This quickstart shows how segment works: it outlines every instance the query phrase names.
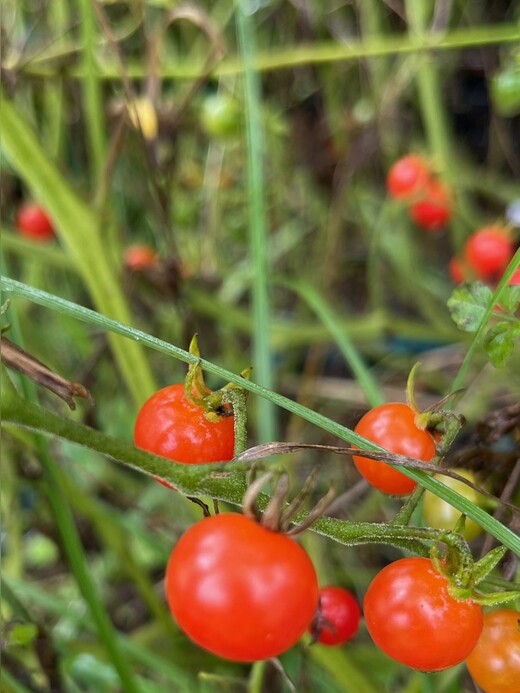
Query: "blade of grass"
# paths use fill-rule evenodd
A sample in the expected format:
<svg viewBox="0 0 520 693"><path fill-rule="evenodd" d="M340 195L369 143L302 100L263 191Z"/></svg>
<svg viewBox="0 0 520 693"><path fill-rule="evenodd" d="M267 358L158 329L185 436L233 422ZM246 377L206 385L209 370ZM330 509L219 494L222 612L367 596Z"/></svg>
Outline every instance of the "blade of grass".
<svg viewBox="0 0 520 693"><path fill-rule="evenodd" d="M270 314L268 251L268 241L266 225L263 157L264 153L263 127L260 109L260 82L254 67L256 52L256 44L253 20L247 2L240 0L237 4L236 16L240 53L244 66L244 91L246 108L247 164L248 192L248 214L250 233L249 245L253 271L251 291L252 296L253 327L252 332L253 366L256 380L268 389L272 389L273 384L272 361L269 338ZM276 427L273 407L269 401L263 399L258 402L257 429L258 438L262 442L272 440L276 435Z"/></svg>
<svg viewBox="0 0 520 693"><path fill-rule="evenodd" d="M141 342L142 344L189 364L198 361L203 369L221 378L225 381L234 382L255 395L268 399L274 404L283 408L345 441L366 450L383 451L382 448L362 438L346 427L281 395L203 359L197 359L188 352L134 328L117 322L91 310L10 279L0 277L0 287L6 292L28 299L36 303L52 308L70 316L101 328ZM520 538L490 515L438 480L419 470L400 468L401 472L446 501L479 524L505 546L520 556ZM121 459L117 454L118 446L126 447L131 458L137 461L156 460L156 464L141 464L142 468L169 480L168 463L160 458L156 458L127 444L95 431L90 434L99 437L99 451L107 450L110 443L114 451L114 459ZM241 489L233 488L233 499L229 498L230 502L236 502ZM318 532L319 523L325 522L334 524L333 520L321 520L315 526ZM88 435L82 443L89 446ZM188 481L191 474L183 471ZM49 412L49 419L58 417ZM123 453L122 461L126 460L126 453ZM210 491L205 495L218 495ZM82 425L71 422L77 427ZM87 432L92 429L85 428Z"/></svg>

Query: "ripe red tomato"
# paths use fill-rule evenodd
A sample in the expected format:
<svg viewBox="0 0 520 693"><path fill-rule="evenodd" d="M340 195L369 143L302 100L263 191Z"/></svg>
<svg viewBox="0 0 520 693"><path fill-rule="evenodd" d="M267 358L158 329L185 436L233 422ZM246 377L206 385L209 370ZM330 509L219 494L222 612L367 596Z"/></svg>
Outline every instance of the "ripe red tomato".
<svg viewBox="0 0 520 693"><path fill-rule="evenodd" d="M449 594L448 579L436 570L431 560L427 558L410 557L395 561L379 572L369 586L364 599L364 614L367 628L376 645L390 657L407 666L427 672L439 671L456 665L466 659L477 643L483 627L482 606L470 600L457 600Z"/></svg>
<svg viewBox="0 0 520 693"><path fill-rule="evenodd" d="M300 545L285 535L266 529L246 516L232 513L226 513L203 519L190 527L173 548L167 567L165 587L169 608L177 624L197 645L223 658L236 661L252 662L276 656L291 648L308 628L318 606L318 584L315 569L308 555Z"/></svg>
<svg viewBox="0 0 520 693"><path fill-rule="evenodd" d="M419 155L414 154L410 154L401 158L393 164L388 173L386 183L387 189L390 196L396 199L409 199L415 196L423 190L430 178L430 169L426 160Z"/></svg>
<svg viewBox="0 0 520 693"><path fill-rule="evenodd" d="M16 215L15 224L20 234L36 241L48 241L54 238L54 230L53 225L49 217L42 207L36 203L28 202L21 206Z"/></svg>
<svg viewBox="0 0 520 693"><path fill-rule="evenodd" d="M465 245L464 252L465 261L475 274L478 279L486 280L495 278L503 274L513 255L514 250L508 233L501 226L488 226L478 230L469 237Z"/></svg>
<svg viewBox="0 0 520 693"><path fill-rule="evenodd" d="M431 180L426 184L421 199L410 206L409 211L411 218L418 226L427 231L437 231L444 228L451 218L451 197L448 188L441 182L437 180Z"/></svg>
<svg viewBox="0 0 520 693"><path fill-rule="evenodd" d="M124 254L124 265L130 270L134 272L138 272L148 268L152 268L158 265L158 257L156 251L148 245L142 244L134 244L126 247Z"/></svg>
<svg viewBox="0 0 520 693"><path fill-rule="evenodd" d="M318 612L309 630L315 637L317 642L328 645L338 645L350 640L357 632L361 616L360 607L355 597L347 590L339 586L327 586L321 588L319 594L319 603Z"/></svg>
<svg viewBox="0 0 520 693"><path fill-rule="evenodd" d="M405 403L388 403L376 407L367 412L360 420L354 430L359 435L383 447L392 453L405 455L427 462L431 461L436 451L434 440L429 432L418 427L415 422L416 413ZM352 460L362 476L374 487L385 493L395 495L407 495L416 487L417 483L386 463L355 455Z"/></svg>
<svg viewBox="0 0 520 693"><path fill-rule="evenodd" d="M204 415L203 408L192 404L186 398L183 383L168 386L154 393L142 406L137 416L134 429L134 441L136 446L180 463L191 464L231 460L234 453L234 416L223 417L216 422L209 421Z"/></svg>
<svg viewBox="0 0 520 693"><path fill-rule="evenodd" d="M485 614L482 633L476 646L466 660L466 664L473 679L485 693L520 693L520 612L509 609L500 609Z"/></svg>

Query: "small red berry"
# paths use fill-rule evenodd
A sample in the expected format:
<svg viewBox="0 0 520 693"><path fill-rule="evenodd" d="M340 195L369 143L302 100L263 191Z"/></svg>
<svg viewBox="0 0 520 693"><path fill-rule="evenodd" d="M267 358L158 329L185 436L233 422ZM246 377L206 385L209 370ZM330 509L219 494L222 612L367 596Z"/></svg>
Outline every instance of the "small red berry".
<svg viewBox="0 0 520 693"><path fill-rule="evenodd" d="M15 224L20 234L33 240L42 242L51 240L54 236L54 227L49 217L39 204L31 202L27 202L20 207L16 215Z"/></svg>
<svg viewBox="0 0 520 693"><path fill-rule="evenodd" d="M507 231L501 226L487 226L478 230L469 237L464 248L464 259L477 278L483 280L494 279L503 274L513 255L513 245Z"/></svg>
<svg viewBox="0 0 520 693"><path fill-rule="evenodd" d="M155 250L144 244L135 244L127 247L124 253L124 264L130 271L137 272L157 266L158 260L158 256Z"/></svg>
<svg viewBox="0 0 520 693"><path fill-rule="evenodd" d="M450 277L453 283L457 285L463 283L467 278L465 269L463 264L458 257L455 256L450 260L448 268Z"/></svg>
<svg viewBox="0 0 520 693"><path fill-rule="evenodd" d="M318 611L309 629L317 642L328 645L336 645L341 644L353 638L358 629L361 616L360 607L355 597L347 590L338 586L327 586L320 589L320 595Z"/></svg>
<svg viewBox="0 0 520 693"><path fill-rule="evenodd" d="M403 157L393 164L388 173L386 183L387 189L390 196L396 199L409 199L420 193L424 189L430 178L430 169L428 164L424 158L419 155L412 154Z"/></svg>
<svg viewBox="0 0 520 693"><path fill-rule="evenodd" d="M445 227L451 218L451 198L449 190L442 182L435 180L430 180L426 185L420 200L411 205L409 212L412 219L418 226L428 231L438 231Z"/></svg>

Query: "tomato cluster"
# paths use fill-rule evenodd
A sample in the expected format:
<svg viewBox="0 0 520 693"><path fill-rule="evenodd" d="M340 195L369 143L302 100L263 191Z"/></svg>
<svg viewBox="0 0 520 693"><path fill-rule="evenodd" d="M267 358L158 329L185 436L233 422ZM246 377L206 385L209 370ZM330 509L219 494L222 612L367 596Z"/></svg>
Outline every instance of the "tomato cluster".
<svg viewBox="0 0 520 693"><path fill-rule="evenodd" d="M411 218L417 226L427 231L435 231L442 230L450 221L452 214L452 203L450 190L444 183L435 176L427 160L418 154L408 154L394 163L388 173L386 182L387 190L390 196L406 203Z"/></svg>
<svg viewBox="0 0 520 693"><path fill-rule="evenodd" d="M305 634L315 643L327 646L343 645L356 635L362 615L359 603L351 592L337 585L319 586L316 570L309 555L291 536L256 519L256 514L226 513L206 517L188 528L173 547L166 567L165 590L167 605L179 628L199 647L219 657L238 662L253 662L275 657L295 646ZM492 617L484 619L482 607L470 597L452 591L452 581L434 559L409 557L397 560L383 568L371 581L362 603L366 627L375 644L390 657L413 669L436 672L466 661L470 672L487 693L502 693L508 689L490 681L505 681L507 686L518 673L516 660L503 655L499 673L485 664L485 656L470 655L476 646L491 651L498 646ZM185 383L167 386L150 397L139 411L135 425L135 445L179 463L189 464L232 459L234 451L234 420L225 409L208 413L207 398L216 394L207 389L195 368ZM391 452L430 462L436 453L435 437L422 427L418 412L408 404L394 402L374 407L361 418L355 432ZM386 493L401 495L411 493L416 483L393 467L360 454L353 457L356 467L373 486ZM457 520L451 516L439 527L452 526ZM503 629L512 627L510 617Z"/></svg>

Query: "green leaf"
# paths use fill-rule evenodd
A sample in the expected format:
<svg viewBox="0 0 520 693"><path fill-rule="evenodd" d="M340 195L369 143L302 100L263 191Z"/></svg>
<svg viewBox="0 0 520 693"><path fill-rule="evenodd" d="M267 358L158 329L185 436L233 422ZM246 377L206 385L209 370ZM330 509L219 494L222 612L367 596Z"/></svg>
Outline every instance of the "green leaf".
<svg viewBox="0 0 520 693"><path fill-rule="evenodd" d="M484 339L484 347L493 366L497 368L503 367L513 351L515 345L515 341L520 335L520 322L516 323L511 323L503 321L491 327Z"/></svg>
<svg viewBox="0 0 520 693"><path fill-rule="evenodd" d="M498 302L499 306L509 314L514 316L520 305L520 285L512 285L504 288Z"/></svg>
<svg viewBox="0 0 520 693"><path fill-rule="evenodd" d="M454 290L447 303L452 318L459 328L468 332L475 332L478 328L487 310L493 294L489 287L479 282L474 282L470 284L464 284Z"/></svg>

